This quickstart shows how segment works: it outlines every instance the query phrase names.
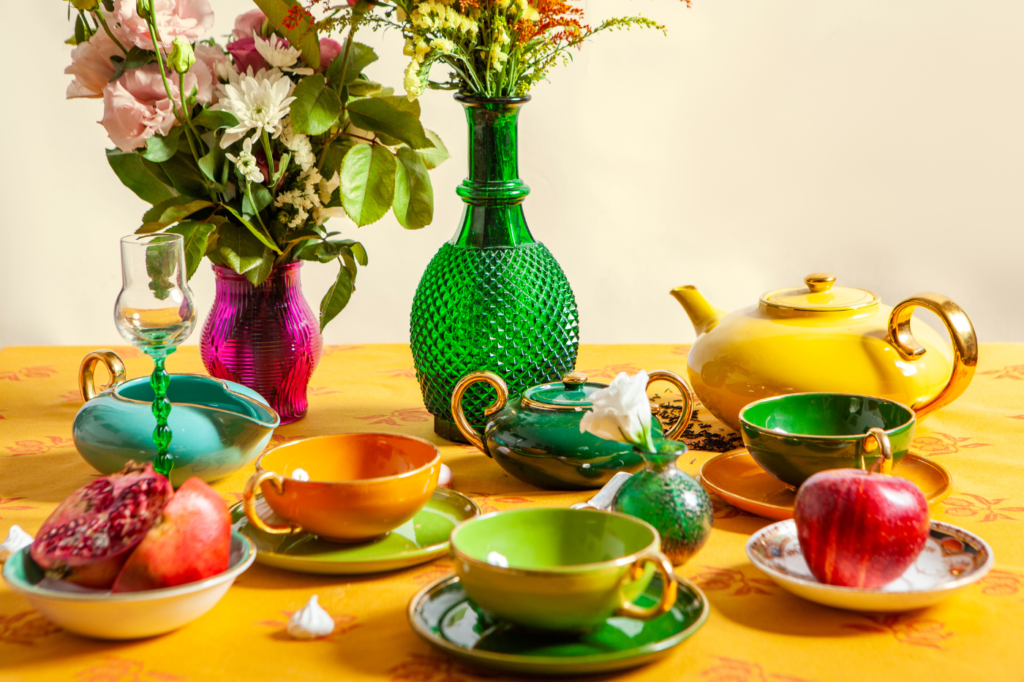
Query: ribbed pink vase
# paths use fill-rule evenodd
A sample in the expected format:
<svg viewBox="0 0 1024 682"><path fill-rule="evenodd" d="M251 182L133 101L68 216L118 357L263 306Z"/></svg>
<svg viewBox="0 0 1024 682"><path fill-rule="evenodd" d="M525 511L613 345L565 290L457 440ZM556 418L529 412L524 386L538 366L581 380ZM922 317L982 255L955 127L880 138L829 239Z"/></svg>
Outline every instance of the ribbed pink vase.
<svg viewBox="0 0 1024 682"><path fill-rule="evenodd" d="M213 266L216 276L216 296L202 332L200 351L205 368L211 376L243 384L261 394L279 414L283 425L294 422L305 416L308 407L307 386L322 353L322 340L317 319L302 295L300 279L300 262L275 267L269 278L256 288L246 278L225 267Z"/></svg>

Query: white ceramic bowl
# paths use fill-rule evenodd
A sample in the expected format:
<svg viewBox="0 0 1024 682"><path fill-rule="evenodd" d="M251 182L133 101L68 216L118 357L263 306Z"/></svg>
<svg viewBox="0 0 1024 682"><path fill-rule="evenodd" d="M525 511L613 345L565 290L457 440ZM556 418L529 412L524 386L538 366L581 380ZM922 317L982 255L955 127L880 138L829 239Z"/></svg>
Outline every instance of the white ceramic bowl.
<svg viewBox="0 0 1024 682"><path fill-rule="evenodd" d="M11 556L3 565L3 577L12 590L25 596L36 610L49 620L67 631L92 638L118 640L150 637L174 630L204 615L218 603L239 575L253 563L256 554L252 543L244 536L232 532L231 552L228 570L208 579L175 587L137 592L113 594L109 592L75 592L42 588L36 585L43 577L39 567L30 559L28 547Z"/></svg>
<svg viewBox="0 0 1024 682"><path fill-rule="evenodd" d="M822 584L812 575L803 557L794 520L786 520L768 526L751 536L746 545L746 551L751 562L784 589L804 599L828 606L855 611L888 612L906 611L930 606L952 595L984 577L994 565L993 551L981 538L958 527L935 521L931 522L930 536L920 555L901 577L878 589L871 590Z"/></svg>

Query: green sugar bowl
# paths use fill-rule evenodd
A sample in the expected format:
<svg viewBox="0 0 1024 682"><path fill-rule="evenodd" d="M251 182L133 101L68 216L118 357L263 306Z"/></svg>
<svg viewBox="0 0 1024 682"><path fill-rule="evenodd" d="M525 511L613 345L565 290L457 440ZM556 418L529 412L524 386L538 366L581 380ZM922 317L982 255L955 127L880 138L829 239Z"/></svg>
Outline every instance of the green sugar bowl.
<svg viewBox="0 0 1024 682"><path fill-rule="evenodd" d="M176 488L193 475L210 483L223 478L254 460L266 446L280 421L278 415L258 393L237 383L194 374L172 374L167 394L172 404L169 422L173 435L169 451L175 462L169 479ZM74 419L73 437L76 448L86 461L104 475L122 470L129 459L138 462L152 461L158 454L151 435L156 424L151 405L154 395L148 377L127 380L123 362L113 351L102 350L87 354L80 369L79 384L85 403ZM99 363L106 365L111 377L110 383L97 390L93 373Z"/></svg>
<svg viewBox="0 0 1024 682"><path fill-rule="evenodd" d="M766 472L791 487L797 488L813 474L829 469L846 468L871 469L878 458L887 450L892 457L884 457L880 471L886 473L900 462L909 450L916 426L916 416L912 409L895 401L863 395L835 393L800 393L777 396L751 403L739 412L742 439L751 456Z"/></svg>
<svg viewBox="0 0 1024 682"><path fill-rule="evenodd" d="M521 396L510 401L506 383L492 372L473 372L457 382L452 397L452 414L462 435L510 474L527 483L548 490L586 490L601 488L618 472L635 472L644 466L644 460L630 445L604 439L589 433L580 433L580 423L584 413L592 409L591 394L608 385L588 381L586 374L575 372L565 375L562 381L534 386L526 390ZM658 423L652 425L655 438L676 439L687 428L692 413L693 399L689 389L680 376L672 372L660 370L649 373L649 385L660 380L674 384L684 400L680 420L665 433ZM487 419L482 435L476 431L465 416L462 406L463 395L477 382L486 383L497 392L497 399L485 412ZM652 406L652 413L657 413L657 406Z"/></svg>

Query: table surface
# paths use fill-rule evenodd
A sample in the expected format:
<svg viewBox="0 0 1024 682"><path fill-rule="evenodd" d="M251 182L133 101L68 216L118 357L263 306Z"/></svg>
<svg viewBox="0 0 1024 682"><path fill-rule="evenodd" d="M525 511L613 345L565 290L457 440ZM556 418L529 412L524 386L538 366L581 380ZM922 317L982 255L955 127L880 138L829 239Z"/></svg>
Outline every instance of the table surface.
<svg viewBox="0 0 1024 682"><path fill-rule="evenodd" d="M880 678L924 680L928 673L947 679L1024 681L1024 649L1018 639L1024 628L1024 482L1021 447L1024 434L1024 344L983 344L978 374L963 398L920 424L912 451L939 461L952 473L954 492L931 512L939 520L960 525L984 538L994 549L997 564L988 577L936 607L902 614L864 614L830 609L800 600L779 588L748 562L743 547L749 535L769 522L715 500L715 528L704 550L676 572L701 587L711 603L710 619L698 633L659 662L614 677L625 681L790 682ZM449 659L420 640L406 623L406 604L421 587L453 571L448 559L373 577L309 576L253 565L209 614L175 632L146 640L122 643L93 641L62 632L34 612L25 599L0 585L0 679L90 682L146 682L235 679L451 682L518 678L470 669ZM545 492L515 480L474 448L443 442L432 433L432 419L422 406L408 347L403 345L329 346L311 383L309 416L276 432L272 445L307 436L350 431L387 430L428 438L440 444L443 460L453 469L456 489L470 496L486 511L532 506L566 506L589 498L591 493ZM0 539L14 523L33 534L60 500L96 475L72 446L71 423L82 403L76 386L78 364L89 348L15 347L0 350ZM663 368L683 372L687 346L582 346L577 364L596 380L609 381L618 371ZM324 640L295 642L284 634L286 619L314 594L337 621L335 633ZM196 347L184 347L167 362L171 372L203 372ZM231 505L238 501L252 465L214 485ZM135 349L120 349L131 378L148 374L152 364ZM693 451L680 463L693 476L712 453Z"/></svg>

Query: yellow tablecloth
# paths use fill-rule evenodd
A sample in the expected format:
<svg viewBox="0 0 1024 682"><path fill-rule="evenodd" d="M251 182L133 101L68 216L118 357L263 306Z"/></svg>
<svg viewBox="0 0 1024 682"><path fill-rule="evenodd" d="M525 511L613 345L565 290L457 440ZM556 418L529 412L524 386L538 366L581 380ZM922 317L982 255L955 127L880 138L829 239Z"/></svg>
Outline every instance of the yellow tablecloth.
<svg viewBox="0 0 1024 682"><path fill-rule="evenodd" d="M803 601L776 587L747 561L743 548L748 535L768 523L716 501L715 530L703 551L677 572L701 586L712 604L706 626L661 662L617 676L625 681L786 682L871 679L1024 681L1024 396L1024 344L985 344L976 380L958 403L929 417L918 429L914 451L940 461L953 475L954 491L935 512L938 519L962 526L986 539L995 550L996 567L987 578L960 595L930 609L893 616L841 612ZM433 682L515 679L470 669L451 661L418 639L407 624L405 610L410 597L424 585L452 571L447 559L388 574L353 578L303 575L253 565L208 615L174 633L142 641L119 643L92 641L59 631L32 610L26 600L0 585L0 680L99 682L155 682L244 679ZM27 347L0 349L0 539L14 523L33 534L60 499L90 480L93 471L77 454L71 440L71 423L81 404L76 385L77 367L87 348ZM311 384L309 414L303 421L278 429L273 444L304 436L362 430L392 430L438 440L421 402L408 347L401 345L329 346ZM521 483L468 446L441 444L443 459L453 469L456 489L472 496L487 511L534 505L567 505L589 498L589 493L548 493ZM666 368L683 371L686 346L588 346L581 349L578 367L605 381L621 370ZM284 633L284 622L314 593L339 624L331 638L309 642L292 641ZM196 347L186 347L168 360L171 372L203 372ZM239 499L252 466L214 485L232 505ZM131 378L148 374L152 364L135 350L121 348ZM711 454L694 452L680 464L694 476Z"/></svg>

